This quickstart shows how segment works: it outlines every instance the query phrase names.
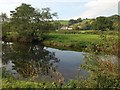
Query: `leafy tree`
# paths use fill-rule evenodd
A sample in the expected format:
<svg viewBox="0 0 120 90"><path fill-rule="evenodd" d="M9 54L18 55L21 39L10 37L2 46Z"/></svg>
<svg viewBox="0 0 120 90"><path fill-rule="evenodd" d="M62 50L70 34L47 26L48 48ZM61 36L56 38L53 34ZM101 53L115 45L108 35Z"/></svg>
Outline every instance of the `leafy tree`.
<svg viewBox="0 0 120 90"><path fill-rule="evenodd" d="M113 15L109 17L108 17L111 21L115 22L118 21L118 20L120 17L119 15Z"/></svg>
<svg viewBox="0 0 120 90"><path fill-rule="evenodd" d="M13 31L19 33L20 36L28 36L32 33L30 32L33 32L33 27L32 26L34 25L32 25L34 21L35 10L32 6L31 8L31 5L28 5L23 3L23 4L15 9L15 11L11 11L11 18L12 16L11 21L12 26L11 27Z"/></svg>
<svg viewBox="0 0 120 90"><path fill-rule="evenodd" d="M111 30L112 28L112 26L113 22L107 18L102 16L98 17L97 16L95 23L95 25L97 30L107 30L107 29Z"/></svg>
<svg viewBox="0 0 120 90"><path fill-rule="evenodd" d="M79 18L76 20L78 23L83 21L82 20L81 18L80 18Z"/></svg>
<svg viewBox="0 0 120 90"><path fill-rule="evenodd" d="M50 30L52 27L52 23L50 22L54 19L52 18L57 16L57 13L52 13L50 12L50 8L42 8L41 10L37 10L30 5L28 4L23 3L23 4L16 8L15 11L11 11L11 21L12 27L11 25L11 30L13 30L13 32L17 32L18 33L20 37L22 37L26 38L30 40L42 40L42 33L46 31L44 30Z"/></svg>
<svg viewBox="0 0 120 90"><path fill-rule="evenodd" d="M8 22L4 22L2 25L2 36L6 36L7 33L10 32L10 23Z"/></svg>
<svg viewBox="0 0 120 90"><path fill-rule="evenodd" d="M8 31L9 33L10 29L9 19L6 13L1 13L0 18L1 18L2 26L2 36L5 36L7 33Z"/></svg>
<svg viewBox="0 0 120 90"><path fill-rule="evenodd" d="M119 21L120 17L119 15L113 15L107 18L113 22L112 28L114 29L112 30L118 30L119 28L120 19Z"/></svg>
<svg viewBox="0 0 120 90"><path fill-rule="evenodd" d="M57 17L58 16L56 12L52 13L49 11L51 11L50 8L46 7L48 8L42 8L41 12L41 16L43 17L41 17L43 21L50 21L54 18L52 17Z"/></svg>
<svg viewBox="0 0 120 90"><path fill-rule="evenodd" d="M73 19L70 19L69 21L69 25L71 25L77 23L77 21Z"/></svg>

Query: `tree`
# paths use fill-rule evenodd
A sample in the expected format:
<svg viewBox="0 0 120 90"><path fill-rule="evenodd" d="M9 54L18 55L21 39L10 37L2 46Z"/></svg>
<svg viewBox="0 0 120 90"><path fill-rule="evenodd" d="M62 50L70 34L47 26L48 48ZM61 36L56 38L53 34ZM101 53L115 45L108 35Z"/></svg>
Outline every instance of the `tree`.
<svg viewBox="0 0 120 90"><path fill-rule="evenodd" d="M11 31L10 30L10 29L9 19L6 13L1 13L0 18L1 18L2 26L2 36L6 36L7 32Z"/></svg>
<svg viewBox="0 0 120 90"><path fill-rule="evenodd" d="M56 12L52 13L49 11L51 11L50 8L46 7L48 8L42 8L41 12L41 16L43 17L41 17L43 21L50 21L54 18L52 17L57 17L58 16Z"/></svg>
<svg viewBox="0 0 120 90"><path fill-rule="evenodd" d="M4 22L2 25L2 36L7 36L7 33L11 31L10 28L10 23L8 22Z"/></svg>
<svg viewBox="0 0 120 90"><path fill-rule="evenodd" d="M53 22L54 22L53 18L55 17L59 17L58 16L56 12L52 13L51 12L50 8L46 7L48 8L43 8L40 10L36 10L36 14L34 18L36 30L40 31L41 32L46 32L47 31L48 32L50 30L55 30L56 28L54 26ZM37 33L38 33L38 32L37 31Z"/></svg>
<svg viewBox="0 0 120 90"><path fill-rule="evenodd" d="M53 17L57 16L57 13L52 13L50 12L50 8L42 8L41 10L37 10L30 5L28 4L23 3L23 4L18 7L13 11L11 11L11 22L12 26L11 27L13 31L18 33L20 37L24 37L30 39L30 40L39 39L37 40L42 40L42 38L41 37L43 32L45 32L45 30L50 30L52 26L51 20L52 22L53 18Z"/></svg>
<svg viewBox="0 0 120 90"><path fill-rule="evenodd" d="M32 6L31 8L31 5L28 5L23 3L23 4L15 9L15 11L11 11L11 18L12 16L11 20L12 26L11 25L12 30L18 33L19 33L20 36L27 36L32 33L29 32L32 32L33 28L32 30L32 24L34 20L35 10Z"/></svg>
<svg viewBox="0 0 120 90"><path fill-rule="evenodd" d="M97 31L98 30L105 30L110 29L108 30L112 29L112 26L113 22L107 18L102 16L98 17L97 16L95 23Z"/></svg>
<svg viewBox="0 0 120 90"><path fill-rule="evenodd" d="M82 20L83 19L79 18L77 20L78 24L80 22L82 22Z"/></svg>
<svg viewBox="0 0 120 90"><path fill-rule="evenodd" d="M120 17L119 15L113 15L107 18L113 22L112 28L114 29L112 30L118 30L119 29L120 19L119 21Z"/></svg>
<svg viewBox="0 0 120 90"><path fill-rule="evenodd" d="M73 19L70 19L69 21L69 25L71 25L77 23L77 21Z"/></svg>

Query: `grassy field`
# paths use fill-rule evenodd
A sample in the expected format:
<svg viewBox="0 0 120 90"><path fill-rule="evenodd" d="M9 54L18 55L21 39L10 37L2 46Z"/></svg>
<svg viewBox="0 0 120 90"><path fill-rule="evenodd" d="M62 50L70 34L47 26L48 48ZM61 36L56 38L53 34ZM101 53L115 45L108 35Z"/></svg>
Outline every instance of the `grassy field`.
<svg viewBox="0 0 120 90"><path fill-rule="evenodd" d="M94 34L68 34L54 33L49 33L49 35L48 33L44 42L45 45L52 46L57 46L66 47L79 48L77 47L81 48L79 47L85 47L91 45L95 45L101 42L101 40L102 40L100 35ZM109 37L116 37L116 35L106 35L107 39L109 39Z"/></svg>
<svg viewBox="0 0 120 90"><path fill-rule="evenodd" d="M79 47L83 46L81 47L88 46L89 45L98 43L100 39L100 36L98 35L82 34L60 34L50 33L52 34L48 34L46 40L43 42L47 45L59 46L70 47L75 47L75 48Z"/></svg>

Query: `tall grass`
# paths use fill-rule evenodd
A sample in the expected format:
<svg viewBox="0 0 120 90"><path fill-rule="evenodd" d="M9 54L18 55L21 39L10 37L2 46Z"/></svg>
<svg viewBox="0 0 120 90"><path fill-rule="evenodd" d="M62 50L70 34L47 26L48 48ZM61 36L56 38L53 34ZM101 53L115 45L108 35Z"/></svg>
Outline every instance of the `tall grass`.
<svg viewBox="0 0 120 90"><path fill-rule="evenodd" d="M70 47L76 48L79 47L83 47L95 45L98 43L99 43L99 42L101 39L100 35L92 34L65 34L53 33L49 33L51 34L47 34L46 37L45 41L44 42L45 45L54 46ZM108 38L112 36L117 37L114 35L107 35L106 38Z"/></svg>

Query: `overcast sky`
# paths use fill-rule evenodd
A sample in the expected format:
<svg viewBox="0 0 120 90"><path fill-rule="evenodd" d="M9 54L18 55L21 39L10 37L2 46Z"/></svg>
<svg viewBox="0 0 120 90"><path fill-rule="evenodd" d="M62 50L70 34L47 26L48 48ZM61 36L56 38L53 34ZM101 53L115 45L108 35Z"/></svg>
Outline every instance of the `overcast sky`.
<svg viewBox="0 0 120 90"><path fill-rule="evenodd" d="M7 13L8 17L9 15L11 10L13 10L17 7L21 5L21 3L31 4L34 8L39 8L39 9L47 7L50 7L53 12L57 12L59 17L59 19L77 19L78 17L85 18L94 18L98 16L108 16L116 14L118 14L118 3L120 0L0 0L0 12Z"/></svg>

